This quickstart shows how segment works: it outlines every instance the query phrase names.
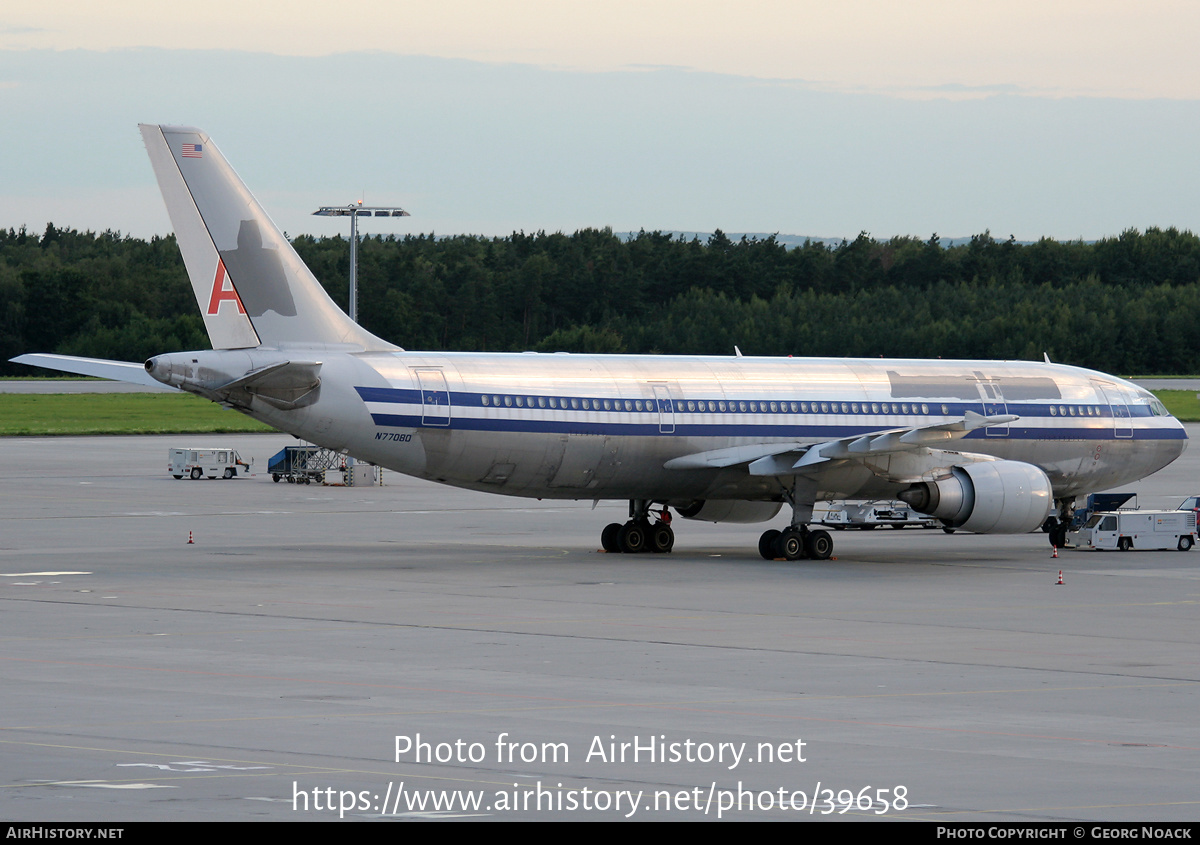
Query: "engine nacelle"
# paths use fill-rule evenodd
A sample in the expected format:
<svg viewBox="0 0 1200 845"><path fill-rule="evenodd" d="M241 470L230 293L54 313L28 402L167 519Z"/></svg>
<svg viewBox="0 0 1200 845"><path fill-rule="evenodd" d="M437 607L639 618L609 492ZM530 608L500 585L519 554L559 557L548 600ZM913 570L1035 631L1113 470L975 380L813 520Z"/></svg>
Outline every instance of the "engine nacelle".
<svg viewBox="0 0 1200 845"><path fill-rule="evenodd" d="M683 506L676 506L676 511L684 518L709 522L748 523L764 522L774 518L781 508L781 503L733 500L697 500Z"/></svg>
<svg viewBox="0 0 1200 845"><path fill-rule="evenodd" d="M979 533L1024 533L1034 530L1043 523L1054 501L1050 481L1042 470L1028 463L1003 460L954 466L950 477L939 481L917 483L899 494L899 498L918 511L941 519L949 526Z"/></svg>

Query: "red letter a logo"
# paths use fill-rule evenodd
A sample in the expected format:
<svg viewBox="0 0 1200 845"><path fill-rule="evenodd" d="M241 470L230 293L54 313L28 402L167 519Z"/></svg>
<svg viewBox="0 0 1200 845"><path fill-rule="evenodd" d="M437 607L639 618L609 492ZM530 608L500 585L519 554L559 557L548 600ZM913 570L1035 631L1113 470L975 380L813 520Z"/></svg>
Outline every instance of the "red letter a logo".
<svg viewBox="0 0 1200 845"><path fill-rule="evenodd" d="M222 302L231 301L235 303L240 314L247 314L232 282L227 276L223 260L219 259L212 288L207 314L211 316L217 315Z"/></svg>

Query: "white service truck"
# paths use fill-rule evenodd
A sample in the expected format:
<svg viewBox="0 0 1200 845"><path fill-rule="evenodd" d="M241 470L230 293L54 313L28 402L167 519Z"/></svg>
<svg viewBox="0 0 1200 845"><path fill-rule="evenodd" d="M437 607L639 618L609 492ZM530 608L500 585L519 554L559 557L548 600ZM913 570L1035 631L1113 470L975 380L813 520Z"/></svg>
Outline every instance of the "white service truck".
<svg viewBox="0 0 1200 845"><path fill-rule="evenodd" d="M243 468L243 474L249 473L250 465L244 462L236 450L222 447L191 447L187 448L169 448L168 453L168 472L176 479L189 478L198 480L202 477L231 479L237 475L239 466Z"/></svg>
<svg viewBox="0 0 1200 845"><path fill-rule="evenodd" d="M1101 512L1093 513L1081 529L1067 533L1068 543L1082 550L1152 550L1175 549L1187 552L1197 541L1197 516L1195 511L1131 511Z"/></svg>

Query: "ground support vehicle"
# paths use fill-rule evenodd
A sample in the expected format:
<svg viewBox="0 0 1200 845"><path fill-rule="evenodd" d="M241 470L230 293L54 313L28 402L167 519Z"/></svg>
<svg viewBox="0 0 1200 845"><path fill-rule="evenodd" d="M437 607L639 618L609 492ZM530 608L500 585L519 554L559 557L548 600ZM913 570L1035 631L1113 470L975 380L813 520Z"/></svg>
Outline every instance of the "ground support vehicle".
<svg viewBox="0 0 1200 845"><path fill-rule="evenodd" d="M289 483L305 484L324 483L327 470L341 471L344 459L339 452L312 445L286 446L271 458L268 465L268 469L275 483L285 480Z"/></svg>
<svg viewBox="0 0 1200 845"><path fill-rule="evenodd" d="M243 475L249 474L252 466L241 459L240 455L236 450L222 447L187 447L183 448L169 448L168 453L168 472L176 479L189 478L195 480L202 477L230 479L236 476L241 466Z"/></svg>
<svg viewBox="0 0 1200 845"><path fill-rule="evenodd" d="M1197 541L1197 521L1195 511L1170 511L1119 511L1094 513L1082 528L1068 533L1068 542L1077 548L1085 550L1152 550L1175 549L1187 552Z"/></svg>

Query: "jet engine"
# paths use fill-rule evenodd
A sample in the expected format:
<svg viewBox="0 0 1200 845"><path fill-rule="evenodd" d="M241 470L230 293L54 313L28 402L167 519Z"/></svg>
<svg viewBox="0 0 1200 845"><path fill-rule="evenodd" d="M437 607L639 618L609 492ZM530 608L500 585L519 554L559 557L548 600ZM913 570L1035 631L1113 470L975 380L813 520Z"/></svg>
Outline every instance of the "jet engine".
<svg viewBox="0 0 1200 845"><path fill-rule="evenodd" d="M1042 470L1028 463L1005 460L953 466L950 477L936 481L915 483L899 494L899 498L918 511L942 519L948 526L978 533L1024 533L1034 530L1043 523L1054 501L1050 481Z"/></svg>
<svg viewBox="0 0 1200 845"><path fill-rule="evenodd" d="M763 522L772 519L781 509L781 503L773 502L730 500L697 500L681 506L675 506L678 513L684 518L709 522L750 523Z"/></svg>

